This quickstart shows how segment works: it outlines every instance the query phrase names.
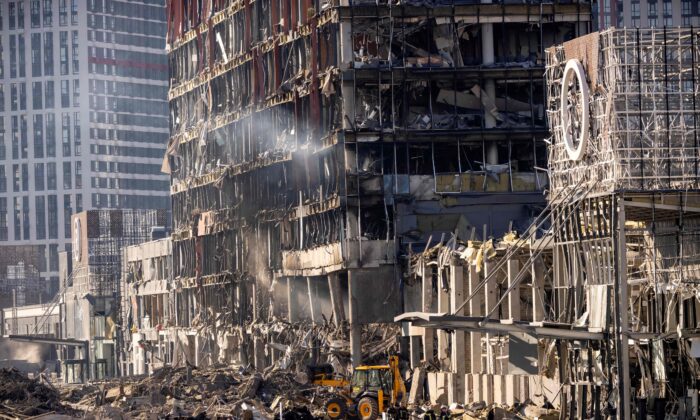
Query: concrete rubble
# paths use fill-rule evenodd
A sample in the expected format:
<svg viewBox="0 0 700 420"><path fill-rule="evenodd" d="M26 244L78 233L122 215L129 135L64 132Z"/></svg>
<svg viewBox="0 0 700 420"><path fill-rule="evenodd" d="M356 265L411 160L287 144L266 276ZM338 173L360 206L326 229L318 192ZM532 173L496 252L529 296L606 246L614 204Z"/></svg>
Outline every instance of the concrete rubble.
<svg viewBox="0 0 700 420"><path fill-rule="evenodd" d="M191 366L177 368L163 367L148 377L115 379L95 382L89 385L73 385L59 384L55 387L43 379L30 379L14 370L0 370L0 377L3 381L0 390L0 416L19 418L46 415L57 415L61 418L114 419L187 418L235 418L305 420L325 418L324 402L332 395L332 390L298 382L299 376L287 370L274 369L264 374L240 366L224 365L213 365L202 369ZM537 407L527 402L510 407L480 402L469 405L452 404L448 407L427 402L419 402L408 406L410 418L421 418L446 413L450 418L473 419L549 419L559 418L556 410Z"/></svg>
<svg viewBox="0 0 700 420"><path fill-rule="evenodd" d="M220 418L225 417L245 418L249 416L256 418L274 418L280 411L306 415L298 418L313 418L306 408L313 408L316 400L317 411L323 409L316 387L297 383L293 374L286 371L276 370L263 375L242 367L225 365L213 365L203 369L187 366L179 368L166 367L143 379L113 380L89 386L89 392L82 389L70 391L67 396L71 402L70 406L83 412L86 418L108 418L112 419L166 417Z"/></svg>
<svg viewBox="0 0 700 420"><path fill-rule="evenodd" d="M0 418L27 418L55 413L67 415L74 415L80 413L68 406L55 386L50 383L43 375L38 379L31 379L14 369L1 368L0 373Z"/></svg>

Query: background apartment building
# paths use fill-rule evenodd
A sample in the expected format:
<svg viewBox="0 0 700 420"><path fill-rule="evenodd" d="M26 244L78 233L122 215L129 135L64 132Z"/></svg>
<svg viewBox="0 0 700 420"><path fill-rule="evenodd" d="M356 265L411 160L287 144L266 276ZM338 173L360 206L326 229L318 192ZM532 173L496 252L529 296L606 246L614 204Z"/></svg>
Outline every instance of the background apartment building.
<svg viewBox="0 0 700 420"><path fill-rule="evenodd" d="M156 209L169 207L168 178L159 172L168 135L167 92L167 63L163 48L166 34L164 2L156 0L22 0L0 2L0 218L0 289L0 296L11 296L10 288L18 289L18 305L40 299L24 290L43 290L46 298L57 290L58 252L70 248L71 214L94 208L127 208Z"/></svg>
<svg viewBox="0 0 700 420"><path fill-rule="evenodd" d="M594 11L600 30L612 27L643 28L682 27L700 26L700 2L696 0L601 0Z"/></svg>

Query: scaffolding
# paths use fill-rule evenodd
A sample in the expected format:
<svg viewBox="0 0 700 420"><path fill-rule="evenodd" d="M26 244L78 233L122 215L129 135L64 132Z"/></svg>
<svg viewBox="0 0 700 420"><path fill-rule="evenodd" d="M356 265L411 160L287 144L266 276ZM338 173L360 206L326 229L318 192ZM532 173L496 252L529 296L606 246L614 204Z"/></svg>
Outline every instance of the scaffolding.
<svg viewBox="0 0 700 420"><path fill-rule="evenodd" d="M611 412L619 419L644 418L650 413L696 419L700 371L697 356L700 343L700 186L696 162L699 154L696 125L699 116L699 32L693 29L614 29L581 37L548 50L546 72L548 115L551 126L548 205L521 237L510 235L498 244L481 243L479 251L469 250L479 243L471 240L462 253L454 243L434 256L424 252L414 265L416 275L422 278L424 297L430 298L433 274L425 275L425 262L451 275L437 275L440 282L437 312L423 301L423 309L396 318L424 328L423 349L432 346L432 329L437 329L438 355L463 339L465 330L471 334L470 371L484 360L492 366L494 356L516 360L525 347L516 345L513 333L526 331L537 339L537 348L529 347L538 361L535 384L561 411L563 418L599 418ZM466 375L475 398L493 398L498 388L515 389L518 385L513 376L488 366L489 377ZM523 322L521 301L538 308L530 323ZM453 354L446 374L453 375L462 355ZM470 262L467 294L464 280L464 259ZM511 333L507 340L492 339L502 333ZM483 276L472 266L483 265ZM552 258L537 260L538 253ZM504 354L502 341L510 346Z"/></svg>
<svg viewBox="0 0 700 420"><path fill-rule="evenodd" d="M570 416L598 415L597 401L613 401L621 419L657 410L692 417L700 378L700 367L690 352L696 341L700 303L698 299L700 218L698 214L700 196L698 126L700 115L700 65L700 33L692 29L612 29L569 42L547 51L548 114L552 127L550 162L554 272L552 302L558 321L611 332L609 339L594 339L583 343L563 340L558 354L565 361L559 373ZM574 203L563 203L556 198L563 195L575 195ZM579 404L582 398L591 404Z"/></svg>
<svg viewBox="0 0 700 420"><path fill-rule="evenodd" d="M613 29L584 37L550 49L547 56L548 115L553 136L549 157L551 188L553 193L579 184L582 178L586 184L596 184L595 193L607 194L617 191L656 191L700 188L698 161L699 134L700 84L697 80L700 69L700 34L691 28L666 28L662 29ZM566 63L571 59L585 60L587 78L590 85L590 132L585 158L572 162L565 146L561 104L562 90L562 78ZM566 87L570 98L576 82ZM578 115L584 105L579 103Z"/></svg>
<svg viewBox="0 0 700 420"><path fill-rule="evenodd" d="M111 296L119 292L119 281L122 276L122 249L127 246L138 244L151 240L152 228L169 226L168 212L164 210L90 210L85 212L86 222L85 230L86 244L80 244L87 248L87 260L75 262L72 275L73 283L73 290L91 293L96 296Z"/></svg>

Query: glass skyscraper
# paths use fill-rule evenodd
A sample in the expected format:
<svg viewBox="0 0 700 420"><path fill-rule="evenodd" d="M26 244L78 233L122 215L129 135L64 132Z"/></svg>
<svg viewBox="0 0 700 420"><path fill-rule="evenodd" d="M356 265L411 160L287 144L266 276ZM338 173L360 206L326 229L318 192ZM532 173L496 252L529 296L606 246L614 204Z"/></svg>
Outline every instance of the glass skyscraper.
<svg viewBox="0 0 700 420"><path fill-rule="evenodd" d="M17 305L39 300L38 289L47 298L58 289L58 251L69 250L71 232L70 217L73 213L96 208L123 208L156 209L169 207L169 182L161 167L168 136L168 114L167 105L168 71L165 50L165 0L20 0L0 2L0 296L9 297L15 288ZM0 301L0 307L12 303Z"/></svg>

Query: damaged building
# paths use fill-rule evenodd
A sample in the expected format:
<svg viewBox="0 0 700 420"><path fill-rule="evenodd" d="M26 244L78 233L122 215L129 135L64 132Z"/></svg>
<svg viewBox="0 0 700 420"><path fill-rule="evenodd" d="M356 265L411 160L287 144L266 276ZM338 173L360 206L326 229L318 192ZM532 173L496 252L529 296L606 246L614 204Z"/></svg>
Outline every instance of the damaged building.
<svg viewBox="0 0 700 420"><path fill-rule="evenodd" d="M349 355L353 366L368 358L387 335L367 326L390 322L403 311L409 254L439 244L446 244L453 235L483 241L514 229L523 230L545 205L542 192L547 185L546 160L545 48L590 32L590 3L477 4L458 1L282 1L260 0L253 2L221 0L194 2L169 0L167 13L170 86L171 137L163 167L170 172L173 216L171 306L168 319L177 329L198 325L218 333L196 336L192 355L214 354L215 361L236 361L263 369L284 359L295 339L320 326L333 331L325 349L344 342L333 355ZM307 342L298 344L308 350L318 347Z"/></svg>
<svg viewBox="0 0 700 420"><path fill-rule="evenodd" d="M177 321L170 315L176 302L172 298L175 292L171 287L172 252L170 237L158 240L129 246L123 250L123 281L121 285L121 327L123 332L122 355L120 362L124 364L121 370L125 375L139 375L146 374L166 365L178 365L178 357L190 348L186 337L178 340L178 334L183 335L185 330L175 328ZM196 357L191 356L193 363L197 361ZM183 353L176 350L184 348ZM197 334L189 334L193 337Z"/></svg>
<svg viewBox="0 0 700 420"><path fill-rule="evenodd" d="M78 346L63 346L62 352L63 377L65 381L74 382L87 377L98 379L120 375L119 364L119 350L123 348L121 335L118 327L121 323L120 310L122 287L122 250L128 246L145 242L163 235L163 230L169 226L169 213L164 210L89 210L74 215L72 219L73 254L61 253L61 293L53 303L47 307L47 312L57 305L61 308L62 338L87 342L87 351ZM39 324L39 332L43 326Z"/></svg>
<svg viewBox="0 0 700 420"><path fill-rule="evenodd" d="M550 185L547 208L521 236L507 235L502 241L482 243L477 241L426 250L413 256L413 277L423 296L396 319L406 323L413 350L437 347L439 371L427 374L435 389L443 386L445 398L504 403L527 399L557 407L566 418L669 418L697 418L700 344L698 333L698 239L700 187L698 156L700 34L695 29L614 29L588 35L547 50L548 118L552 132L549 149ZM437 281L442 286L435 297L429 283Z"/></svg>

